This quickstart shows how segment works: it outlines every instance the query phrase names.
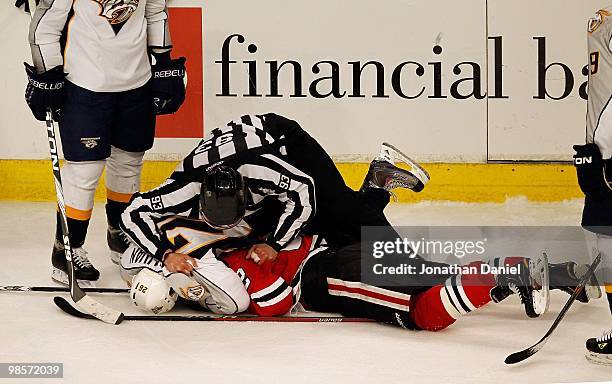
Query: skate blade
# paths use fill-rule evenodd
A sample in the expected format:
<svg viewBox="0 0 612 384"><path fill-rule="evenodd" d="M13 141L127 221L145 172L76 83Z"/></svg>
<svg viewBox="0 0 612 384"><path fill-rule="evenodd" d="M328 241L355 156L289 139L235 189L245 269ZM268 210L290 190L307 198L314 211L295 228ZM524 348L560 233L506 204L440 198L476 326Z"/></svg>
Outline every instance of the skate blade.
<svg viewBox="0 0 612 384"><path fill-rule="evenodd" d="M542 288L533 291L533 303L534 309L540 316L544 314L548 311L550 303L549 284L549 280L548 259L547 255L544 251L539 259L529 259L529 264L530 274L534 281Z"/></svg>
<svg viewBox="0 0 612 384"><path fill-rule="evenodd" d="M383 150L385 150L392 153L403 162L410 166L410 171L416 177L425 185L430 181L430 176L426 170L416 162L392 145L386 142L382 143ZM388 162L394 163L393 159Z"/></svg>
<svg viewBox="0 0 612 384"><path fill-rule="evenodd" d="M602 292L601 287L597 286L590 285L586 285L585 288L585 292L589 300L596 300L601 298L602 296Z"/></svg>
<svg viewBox="0 0 612 384"><path fill-rule="evenodd" d="M112 263L116 265L120 265L120 264L122 253L121 253L114 251L111 250L110 253L110 259Z"/></svg>
<svg viewBox="0 0 612 384"><path fill-rule="evenodd" d="M598 299L602 297L602 290L598 283L597 279L595 275L591 278L590 282L585 285L585 291L586 295L589 300L594 300ZM575 269L576 276L580 279L586 273L588 269L588 265L584 264L576 265L576 271Z"/></svg>
<svg viewBox="0 0 612 384"><path fill-rule="evenodd" d="M69 281L67 273L57 268L53 268L52 271L52 277L51 275L52 280L65 286L69 286ZM82 288L96 288L95 281L77 279L77 284Z"/></svg>
<svg viewBox="0 0 612 384"><path fill-rule="evenodd" d="M594 363L595 364L607 366L612 366L612 356L604 355L605 354L600 354L589 351L585 354L586 359L590 362Z"/></svg>

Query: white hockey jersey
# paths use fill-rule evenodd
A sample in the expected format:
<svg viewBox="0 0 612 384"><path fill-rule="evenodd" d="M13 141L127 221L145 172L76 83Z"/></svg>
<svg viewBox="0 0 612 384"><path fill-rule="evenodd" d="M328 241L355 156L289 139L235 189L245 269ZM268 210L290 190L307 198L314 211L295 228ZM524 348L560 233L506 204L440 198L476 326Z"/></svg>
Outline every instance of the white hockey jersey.
<svg viewBox="0 0 612 384"><path fill-rule="evenodd" d="M162 52L171 49L166 0L41 0L36 10L30 26L29 38L34 64L40 73L63 64L69 81L88 90L99 92L118 92L137 88L145 84L151 78L151 70L147 51L147 47ZM60 41L64 30L66 34L65 47L63 51Z"/></svg>
<svg viewBox="0 0 612 384"><path fill-rule="evenodd" d="M594 143L598 145L604 159L612 158L612 107L610 103L612 96L612 48L611 44L612 34L612 6L598 11L588 22L588 41L589 63L590 67L588 83L588 89L586 143Z"/></svg>

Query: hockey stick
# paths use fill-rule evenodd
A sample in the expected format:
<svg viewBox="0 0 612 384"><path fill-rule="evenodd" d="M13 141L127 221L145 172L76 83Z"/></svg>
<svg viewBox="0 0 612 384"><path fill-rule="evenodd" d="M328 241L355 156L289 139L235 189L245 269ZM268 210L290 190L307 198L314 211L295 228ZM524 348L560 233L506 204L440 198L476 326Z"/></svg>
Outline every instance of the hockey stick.
<svg viewBox="0 0 612 384"><path fill-rule="evenodd" d="M71 297L80 309L107 323L118 324L122 321L123 313L112 309L94 300L85 294L83 290L78 286L72 261L72 250L69 242L68 229L64 201L59 163L58 147L55 132L55 127L51 110L46 111L46 123L52 167L57 201L60 212L60 218L67 268L67 272L69 283L69 289ZM34 18L36 7L34 0L28 0L30 7L30 19Z"/></svg>
<svg viewBox="0 0 612 384"><path fill-rule="evenodd" d="M591 278L601 260L601 254L599 252L591 265L568 300L547 332L536 344L524 350L512 354L505 358L505 364L514 364L522 361L537 353L546 343L551 335L563 318L579 294L584 290L587 283Z"/></svg>
<svg viewBox="0 0 612 384"><path fill-rule="evenodd" d="M288 316L275 316L268 317L249 315L219 315L211 314L208 315L125 315L123 319L127 321L232 321L243 322L247 321L254 322L300 322L335 323L376 323L374 319L332 316L312 317ZM93 319L94 317L80 311L63 298L56 296L54 299L55 304L63 311L75 317L87 319Z"/></svg>
<svg viewBox="0 0 612 384"><path fill-rule="evenodd" d="M18 286L0 286L0 292L4 291L5 292L70 292L70 287L52 286ZM106 288L90 287L81 288L82 291L88 293L128 293L130 289L126 288Z"/></svg>
<svg viewBox="0 0 612 384"><path fill-rule="evenodd" d="M73 253L70 244L69 237L61 178L55 131L55 126L50 109L46 114L46 123L54 180L57 202L59 207L61 228L67 267L67 272L69 283L69 291L72 299L79 308L89 314L107 323L114 324L118 324L122 321L123 313L110 308L94 300L86 294L79 286L76 280L75 271L72 260Z"/></svg>

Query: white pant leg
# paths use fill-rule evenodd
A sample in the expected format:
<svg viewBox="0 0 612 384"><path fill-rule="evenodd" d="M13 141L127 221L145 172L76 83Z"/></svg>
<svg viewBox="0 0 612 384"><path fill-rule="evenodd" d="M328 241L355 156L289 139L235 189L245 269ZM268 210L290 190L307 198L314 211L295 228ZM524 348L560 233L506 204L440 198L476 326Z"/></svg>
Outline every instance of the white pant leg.
<svg viewBox="0 0 612 384"><path fill-rule="evenodd" d="M593 250L595 249L602 254L602 260L598 270L597 276L599 279L599 283L608 286L612 284L612 236L602 235L604 234L598 234L585 230L585 236L587 240L588 251L590 260L592 263L594 255Z"/></svg>
<svg viewBox="0 0 612 384"><path fill-rule="evenodd" d="M231 314L243 312L247 310L250 302L250 297L243 283L237 274L218 259L209 251L205 256L198 261L198 266L194 269L193 278L205 288L209 294L199 303L214 313L223 314Z"/></svg>
<svg viewBox="0 0 612 384"><path fill-rule="evenodd" d="M154 258L148 253L132 243L131 243L121 257L120 266L120 274L123 280L129 285L131 286L132 278L140 272L144 267L158 273L162 273L164 268L162 262Z"/></svg>

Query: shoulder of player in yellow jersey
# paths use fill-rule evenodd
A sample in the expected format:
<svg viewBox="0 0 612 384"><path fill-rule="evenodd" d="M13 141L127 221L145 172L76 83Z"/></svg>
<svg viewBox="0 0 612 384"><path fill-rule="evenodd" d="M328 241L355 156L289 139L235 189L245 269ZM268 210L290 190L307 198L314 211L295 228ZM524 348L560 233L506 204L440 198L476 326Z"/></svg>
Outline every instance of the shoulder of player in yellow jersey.
<svg viewBox="0 0 612 384"><path fill-rule="evenodd" d="M606 17L612 15L612 7L607 7L609 8L602 9L597 11L595 15L589 19L588 28L588 32L591 33L595 32L605 21Z"/></svg>

